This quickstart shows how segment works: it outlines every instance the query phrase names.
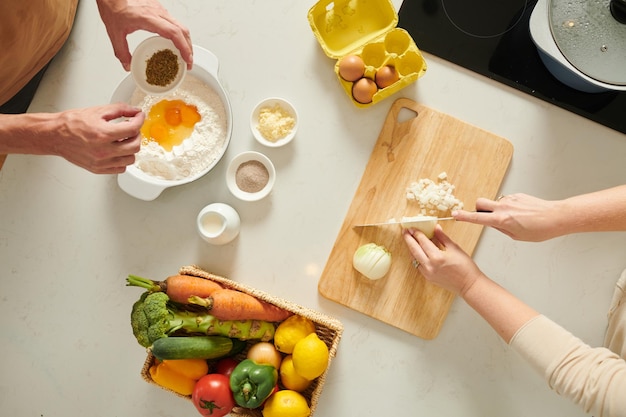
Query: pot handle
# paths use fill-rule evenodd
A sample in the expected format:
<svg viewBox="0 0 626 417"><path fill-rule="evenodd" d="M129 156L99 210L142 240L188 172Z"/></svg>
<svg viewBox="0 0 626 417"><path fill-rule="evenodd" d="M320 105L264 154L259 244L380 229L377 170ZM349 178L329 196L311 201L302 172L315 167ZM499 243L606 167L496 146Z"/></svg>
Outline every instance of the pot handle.
<svg viewBox="0 0 626 417"><path fill-rule="evenodd" d="M610 0L610 10L613 17L619 22L626 25L626 0Z"/></svg>
<svg viewBox="0 0 626 417"><path fill-rule="evenodd" d="M167 186L149 183L140 179L126 171L122 174L118 174L117 179L119 187L128 194L135 198L147 201L151 201L157 198Z"/></svg>

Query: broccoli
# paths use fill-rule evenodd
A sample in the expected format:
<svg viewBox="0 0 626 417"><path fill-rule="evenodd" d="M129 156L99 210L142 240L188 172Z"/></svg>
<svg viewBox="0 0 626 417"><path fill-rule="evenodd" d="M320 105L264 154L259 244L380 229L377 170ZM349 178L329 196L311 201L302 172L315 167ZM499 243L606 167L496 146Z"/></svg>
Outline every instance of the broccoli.
<svg viewBox="0 0 626 417"><path fill-rule="evenodd" d="M233 321L221 321L204 312L187 311L178 308L175 304L171 302L167 294L162 292L151 292L147 291L133 304L131 315L131 325L133 333L139 344L144 347L150 347L156 339L166 337L177 331L193 334L198 333L206 335L219 335L242 340L255 339L263 341L270 341L274 335L275 328L274 323L257 320Z"/></svg>

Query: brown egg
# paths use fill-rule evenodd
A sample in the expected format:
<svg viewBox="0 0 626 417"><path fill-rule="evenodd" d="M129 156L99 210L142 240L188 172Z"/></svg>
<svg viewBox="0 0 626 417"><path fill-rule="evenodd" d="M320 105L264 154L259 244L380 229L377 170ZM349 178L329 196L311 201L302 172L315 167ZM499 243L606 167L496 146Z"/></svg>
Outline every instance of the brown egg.
<svg viewBox="0 0 626 417"><path fill-rule="evenodd" d="M373 96L377 91L377 87L376 83L372 80L368 78L364 77L359 80L353 84L352 91L352 95L355 100L360 103L365 104L372 102Z"/></svg>
<svg viewBox="0 0 626 417"><path fill-rule="evenodd" d="M376 73L375 77L375 81L379 88L384 88L389 86L399 80L399 75L395 67L389 65L385 65L379 69Z"/></svg>
<svg viewBox="0 0 626 417"><path fill-rule="evenodd" d="M344 80L352 82L357 80L363 76L365 69L365 65L363 60L360 56L354 55L347 55L340 60L338 70L340 75Z"/></svg>

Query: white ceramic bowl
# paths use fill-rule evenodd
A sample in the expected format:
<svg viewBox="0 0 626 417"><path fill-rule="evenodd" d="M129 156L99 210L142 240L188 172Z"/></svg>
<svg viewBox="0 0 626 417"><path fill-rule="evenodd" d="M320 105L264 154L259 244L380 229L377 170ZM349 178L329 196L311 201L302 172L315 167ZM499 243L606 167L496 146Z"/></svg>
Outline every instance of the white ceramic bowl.
<svg viewBox="0 0 626 417"><path fill-rule="evenodd" d="M276 172L273 164L268 157L261 153L253 151L248 151L239 154L232 159L228 167L226 175L226 183L231 193L236 197L245 201L257 201L267 196L271 191L275 182ZM241 165L249 161L257 161L263 164L267 170L269 175L267 183L260 191L254 192L248 192L240 189L237 183L237 171L240 166Z"/></svg>
<svg viewBox="0 0 626 417"><path fill-rule="evenodd" d="M226 136L225 141L218 155L208 167L196 175L177 180L165 180L150 175L142 171L134 165L128 166L125 173L118 175L118 184L125 192L134 197L142 200L149 201L156 199L166 188L185 184L193 181L207 174L221 159L226 151L232 137L232 111L229 99L218 79L218 73L219 63L216 56L207 50L194 45L194 67L189 73L206 83L210 87L218 94L223 104L226 114ZM132 76L128 75L125 79L120 82L111 98L111 102L129 102L136 87Z"/></svg>
<svg viewBox="0 0 626 417"><path fill-rule="evenodd" d="M156 95L165 94L172 91L180 85L186 73L186 64L180 54L179 50L176 48L171 40L158 36L153 36L142 41L137 47L133 53L131 63L131 73L136 84L140 88L148 94ZM178 63L178 71L173 81L166 85L162 86L151 84L147 81L146 70L148 60L157 52L165 49L169 49L176 55Z"/></svg>
<svg viewBox="0 0 626 417"><path fill-rule="evenodd" d="M276 97L272 97L261 101L256 105L251 114L250 119L250 126L253 134L257 141L262 144L269 147L278 147L283 146L292 141L296 134L298 123L298 115L294 106L288 101L284 99ZM282 110L295 120L295 124L289 133L285 136L276 140L270 140L264 137L259 130L259 116L262 109L267 107L271 108L278 105Z"/></svg>
<svg viewBox="0 0 626 417"><path fill-rule="evenodd" d="M227 204L221 203L213 203L204 207L199 213L197 217L197 229L202 239L211 244L216 245L223 245L229 243L238 236L240 229L240 218L236 210Z"/></svg>

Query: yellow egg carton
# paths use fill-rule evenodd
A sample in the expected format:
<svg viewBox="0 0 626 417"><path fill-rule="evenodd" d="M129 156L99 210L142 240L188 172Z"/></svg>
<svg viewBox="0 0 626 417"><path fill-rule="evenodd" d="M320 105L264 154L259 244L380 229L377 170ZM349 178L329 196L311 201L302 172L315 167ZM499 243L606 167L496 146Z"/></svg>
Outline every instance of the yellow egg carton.
<svg viewBox="0 0 626 417"><path fill-rule="evenodd" d="M335 67L335 71L342 86L355 105L359 107L367 107L389 96L417 80L426 72L427 66L423 56L408 32L401 28L397 28L398 16L394 7L390 0L321 0L308 11L308 19L313 32L326 55L337 60ZM354 99L352 92L353 82L346 81L339 74L339 65L341 58L348 55L356 55L361 57L365 65L364 77L374 80L377 71L385 65L394 66L400 78L394 83L375 92L370 103L361 103Z"/></svg>

